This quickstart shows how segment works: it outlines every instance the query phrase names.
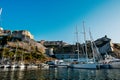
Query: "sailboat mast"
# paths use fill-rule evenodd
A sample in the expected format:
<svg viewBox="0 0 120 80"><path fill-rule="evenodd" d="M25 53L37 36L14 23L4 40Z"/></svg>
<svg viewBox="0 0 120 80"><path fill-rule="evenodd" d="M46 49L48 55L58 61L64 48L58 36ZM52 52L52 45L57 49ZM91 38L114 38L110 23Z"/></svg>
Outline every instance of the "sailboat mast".
<svg viewBox="0 0 120 80"><path fill-rule="evenodd" d="M23 52L24 50L22 52L22 63L23 61ZM22 48L24 49L24 47Z"/></svg>
<svg viewBox="0 0 120 80"><path fill-rule="evenodd" d="M91 32L90 31L90 35L92 43L92 44L95 48L94 53L94 57L98 57L97 58L98 60L102 59L102 56L101 56L99 51L93 39ZM96 56L96 55L97 55L98 56Z"/></svg>
<svg viewBox="0 0 120 80"><path fill-rule="evenodd" d="M17 53L18 45L19 45L17 40L16 44L15 55L14 54L15 59L14 57L14 64L16 61Z"/></svg>
<svg viewBox="0 0 120 80"><path fill-rule="evenodd" d="M93 57L94 63L95 61L95 52L93 46L93 41L90 29L89 27L89 32L91 45Z"/></svg>
<svg viewBox="0 0 120 80"><path fill-rule="evenodd" d="M88 57L87 48L86 37L86 33L84 24L84 20L83 23L84 36L85 46L85 52L87 61L88 63Z"/></svg>
<svg viewBox="0 0 120 80"><path fill-rule="evenodd" d="M76 39L77 43L76 41L77 48L78 60L79 62L79 46L78 41L79 43L78 38L78 30L76 25L76 33L75 31L76 35Z"/></svg>

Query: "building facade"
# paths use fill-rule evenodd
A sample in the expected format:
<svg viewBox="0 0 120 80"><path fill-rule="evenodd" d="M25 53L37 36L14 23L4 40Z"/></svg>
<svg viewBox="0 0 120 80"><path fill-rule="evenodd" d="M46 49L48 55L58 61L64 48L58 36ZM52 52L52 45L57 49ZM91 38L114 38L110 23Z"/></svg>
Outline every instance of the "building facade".
<svg viewBox="0 0 120 80"><path fill-rule="evenodd" d="M24 39L27 38L34 39L33 35L28 31L26 30L20 30L16 31L13 31L12 34L13 37Z"/></svg>

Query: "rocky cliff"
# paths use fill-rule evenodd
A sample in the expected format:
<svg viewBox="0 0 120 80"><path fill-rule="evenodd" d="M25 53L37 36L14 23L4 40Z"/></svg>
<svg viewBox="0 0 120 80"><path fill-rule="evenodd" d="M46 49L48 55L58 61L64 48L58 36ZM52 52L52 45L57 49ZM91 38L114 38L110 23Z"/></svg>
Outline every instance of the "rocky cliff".
<svg viewBox="0 0 120 80"><path fill-rule="evenodd" d="M0 58L4 57L5 58L10 58L12 60L16 57L18 61L22 59L22 55L23 56L25 61L44 61L48 59L48 58L45 53L45 49L47 49L42 45L36 41L28 37L27 37L23 39L21 39L21 38L10 35L1 35L0 38Z"/></svg>
<svg viewBox="0 0 120 80"><path fill-rule="evenodd" d="M112 55L118 58L120 58L120 43L113 43L113 54Z"/></svg>
<svg viewBox="0 0 120 80"><path fill-rule="evenodd" d="M114 43L113 44L112 39L108 38L106 35L103 37L98 39L93 42L92 43L95 43L96 47L97 49L98 47L98 53L104 57L104 55L109 54L115 57L120 58L120 43ZM55 49L52 51L56 54L59 53L57 54L64 53L69 53L67 54L72 53L77 53L76 49L77 51L77 46L76 45L78 44L72 44L74 45L70 45L58 46L58 48L55 44L54 47L52 44L51 48ZM90 57L94 56L91 54L92 52L91 46L91 41L89 40L90 41L86 41L87 47L87 52L89 57ZM78 43L79 47L79 52L82 56L83 54L84 52L85 54L85 44L84 43L82 44ZM96 52L97 54L97 50L95 50L95 54ZM95 49L95 46L93 46L94 48Z"/></svg>
<svg viewBox="0 0 120 80"><path fill-rule="evenodd" d="M109 54L115 57L120 58L120 43L113 43L112 40L113 39L111 39L106 36L101 38L100 38L95 41L96 46L98 47L99 51L102 55Z"/></svg>

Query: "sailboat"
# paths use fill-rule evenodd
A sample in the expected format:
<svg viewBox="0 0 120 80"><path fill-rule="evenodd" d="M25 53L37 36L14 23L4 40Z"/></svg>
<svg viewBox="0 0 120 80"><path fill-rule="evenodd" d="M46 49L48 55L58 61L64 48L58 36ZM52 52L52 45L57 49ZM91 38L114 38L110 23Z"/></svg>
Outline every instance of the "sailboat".
<svg viewBox="0 0 120 80"><path fill-rule="evenodd" d="M91 59L88 59L88 54L87 54L87 45L86 45L86 33L85 33L84 23L83 23L83 28L84 28L84 40L85 40L85 56L86 56L85 59L81 59L79 58L79 45L77 44L78 60L72 63L72 64L69 66L73 68L81 68L81 69L96 69L97 68L97 64L94 61L96 60L92 61ZM77 43L78 43L78 32L76 27ZM93 59L95 59L93 58ZM94 56L93 56L94 57Z"/></svg>
<svg viewBox="0 0 120 80"><path fill-rule="evenodd" d="M3 64L4 60L3 53L2 54L2 58L0 64L0 68L4 68L4 62ZM0 28L2 25L1 16L2 12L2 8L0 8ZM3 47L3 49L4 49L4 48ZM4 51L3 50L3 52L4 52Z"/></svg>
<svg viewBox="0 0 120 80"><path fill-rule="evenodd" d="M17 53L16 55L17 49L17 44L16 47L14 58L14 62L11 67L14 69L15 68L19 68L19 66L17 62L16 63L16 59Z"/></svg>
<svg viewBox="0 0 120 80"><path fill-rule="evenodd" d="M10 63L7 59L8 58L4 58L4 56L5 50L4 52L5 48L4 50L5 46L4 44L3 48L2 59L2 64L3 62L2 67L4 66L4 68L11 68L11 64Z"/></svg>
<svg viewBox="0 0 120 80"><path fill-rule="evenodd" d="M4 64L3 61L4 63L3 52L2 54L2 58L0 62L0 68L4 68Z"/></svg>
<svg viewBox="0 0 120 80"><path fill-rule="evenodd" d="M16 55L17 47L16 48L15 55L14 64L12 66L13 68L17 68L24 69L25 68L25 64L23 62L23 51L22 54L22 60L20 61L20 65L19 63L15 63L16 59ZM19 45L19 44L18 43L18 45Z"/></svg>
<svg viewBox="0 0 120 80"><path fill-rule="evenodd" d="M109 55L110 56L106 57L108 59L105 60L109 66L109 68L116 69L120 69L120 59L113 57Z"/></svg>
<svg viewBox="0 0 120 80"><path fill-rule="evenodd" d="M38 65L36 65L35 63L30 62L29 65L27 66L27 68L33 68L33 69L38 68ZM32 55L30 51L30 60L32 60ZM29 39L29 46L31 46L30 39ZM30 48L30 47L29 47ZM29 49L30 50L30 49Z"/></svg>
<svg viewBox="0 0 120 80"><path fill-rule="evenodd" d="M99 64L100 62L100 67L103 68L108 68L106 69L110 68L115 69L120 69L120 59L114 57L110 55L109 56L107 52L106 51L105 59L100 61Z"/></svg>
<svg viewBox="0 0 120 80"><path fill-rule="evenodd" d="M4 68L4 64L1 63L0 66L0 68Z"/></svg>
<svg viewBox="0 0 120 80"><path fill-rule="evenodd" d="M20 70L21 69L24 69L26 67L24 63L23 56L23 52L22 50L22 54L21 57L22 55L21 61L19 65Z"/></svg>

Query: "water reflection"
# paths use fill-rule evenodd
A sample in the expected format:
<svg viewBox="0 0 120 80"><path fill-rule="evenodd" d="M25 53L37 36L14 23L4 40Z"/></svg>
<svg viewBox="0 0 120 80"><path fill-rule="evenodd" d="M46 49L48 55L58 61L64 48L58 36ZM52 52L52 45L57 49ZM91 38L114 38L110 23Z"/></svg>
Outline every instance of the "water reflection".
<svg viewBox="0 0 120 80"><path fill-rule="evenodd" d="M76 69L60 68L51 68L47 70L33 69L26 69L22 70L18 69L0 69L0 80L119 80L120 74L120 70L118 69L104 69L98 70L82 69Z"/></svg>

